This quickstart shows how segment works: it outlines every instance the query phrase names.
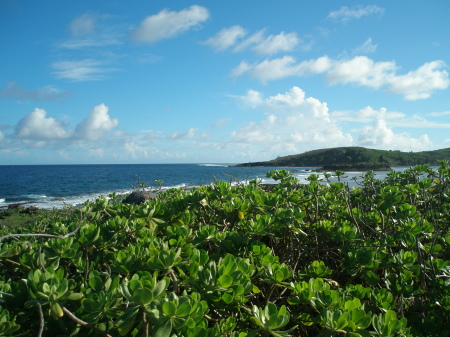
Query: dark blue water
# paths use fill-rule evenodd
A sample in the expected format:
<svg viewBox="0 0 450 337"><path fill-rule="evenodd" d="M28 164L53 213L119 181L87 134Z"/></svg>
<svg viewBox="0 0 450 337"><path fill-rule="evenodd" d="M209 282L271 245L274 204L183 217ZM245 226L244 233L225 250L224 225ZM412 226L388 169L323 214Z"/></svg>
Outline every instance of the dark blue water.
<svg viewBox="0 0 450 337"><path fill-rule="evenodd" d="M41 208L60 208L66 205L78 205L88 200L93 200L101 196L107 196L112 193L129 193L134 189L139 187L139 183L145 183L149 190L159 188L159 184L154 180L162 180L163 189L182 187L188 188L203 185L207 185L217 180L226 181L236 184L246 182L253 179L260 179L262 183L275 183L273 180L266 178L266 173L271 170L282 168L252 167L243 168L225 165L201 164L129 164L125 165L34 165L0 166L0 207L5 207L14 203L30 203ZM288 170L302 183L307 183L306 178L313 173L310 168L284 168ZM354 183L352 177L361 177L365 172L348 172L344 181L350 184ZM378 173L380 180L387 173Z"/></svg>

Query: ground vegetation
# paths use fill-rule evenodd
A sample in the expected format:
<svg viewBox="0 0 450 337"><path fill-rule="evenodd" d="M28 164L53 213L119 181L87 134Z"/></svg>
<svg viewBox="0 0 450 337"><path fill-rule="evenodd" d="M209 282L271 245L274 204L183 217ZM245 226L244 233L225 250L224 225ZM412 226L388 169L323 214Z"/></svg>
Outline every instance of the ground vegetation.
<svg viewBox="0 0 450 337"><path fill-rule="evenodd" d="M358 186L351 189L339 181L345 172L335 171L338 181L323 184L332 174L311 174L308 184L301 184L286 170L275 170L267 174L279 183L270 189L256 181L236 186L222 181L190 190L174 189L158 193L158 197L140 204L127 204L117 195L91 201L63 216L40 220L17 227L0 227L0 336L124 336L185 337L318 336L443 336L450 335L450 167L448 161L441 161L435 171L425 164L402 172L389 172L385 180L377 180L373 171L368 171L357 180Z"/></svg>

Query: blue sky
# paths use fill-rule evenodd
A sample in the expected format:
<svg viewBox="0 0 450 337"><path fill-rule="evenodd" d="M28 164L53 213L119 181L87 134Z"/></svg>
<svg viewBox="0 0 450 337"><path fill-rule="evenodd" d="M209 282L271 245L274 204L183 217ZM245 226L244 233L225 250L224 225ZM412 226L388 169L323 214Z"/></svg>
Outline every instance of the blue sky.
<svg viewBox="0 0 450 337"><path fill-rule="evenodd" d="M421 151L450 147L450 97L449 92L450 32L450 4L447 0L425 1L301 1L295 0L231 1L132 1L110 0L49 1L2 0L0 7L0 164L157 163L236 163L265 160L316 149L340 146L360 146L388 150Z"/></svg>

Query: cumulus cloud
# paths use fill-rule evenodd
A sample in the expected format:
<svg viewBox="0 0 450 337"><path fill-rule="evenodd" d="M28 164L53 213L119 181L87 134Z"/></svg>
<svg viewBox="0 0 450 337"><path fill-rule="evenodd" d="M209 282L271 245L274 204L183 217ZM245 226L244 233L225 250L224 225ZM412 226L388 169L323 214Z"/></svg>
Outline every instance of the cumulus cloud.
<svg viewBox="0 0 450 337"><path fill-rule="evenodd" d="M87 118L73 129L69 129L67 125L59 121L52 117L48 117L45 110L37 108L33 111L21 119L13 129L12 135L4 134L4 141L10 141L9 147L14 146L16 152L24 148L47 148L58 151L60 153L65 153L64 157L68 157L67 149L74 146L79 148L93 150L98 156L103 151L102 144L106 144L113 139L109 138L103 137L105 132L115 128L118 124L118 120L110 117L108 113L108 109L104 104L100 104L93 109Z"/></svg>
<svg viewBox="0 0 450 337"><path fill-rule="evenodd" d="M118 120L110 117L108 113L109 108L105 104L100 104L93 109L88 117L81 123L76 127L75 132L75 137L80 139L91 140L96 140L102 137L104 132L110 130L114 128L118 125Z"/></svg>
<svg viewBox="0 0 450 337"><path fill-rule="evenodd" d="M160 40L174 37L192 28L197 28L210 17L209 11L204 7L196 5L193 5L178 12L165 9L157 14L146 17L136 29L132 31L130 37L134 40L140 42L153 43Z"/></svg>
<svg viewBox="0 0 450 337"><path fill-rule="evenodd" d="M231 76L236 78L245 74L264 83L292 76L304 76L315 74L325 73L326 79L330 85L343 84L351 84L368 87L379 90L384 90L388 92L403 95L405 99L410 100L424 99L430 97L434 90L444 90L450 85L450 81L446 63L439 60L426 63L415 70L411 71L404 75L396 74L399 68L394 61L377 62L365 56L357 56L348 60L333 60L325 56L315 59L298 62L291 56L285 56L281 58L268 59L256 64L250 64L244 61L231 71Z"/></svg>
<svg viewBox="0 0 450 337"><path fill-rule="evenodd" d="M376 14L380 15L380 16L384 14L384 9L375 5L368 5L363 7L361 6L356 6L352 8L345 6L341 7L339 10L330 12L327 18L334 21L346 22L352 19L359 19L363 17Z"/></svg>
<svg viewBox="0 0 450 337"><path fill-rule="evenodd" d="M333 68L328 72L327 77L328 81L332 84L342 83L344 84L351 83L362 86L367 86L376 89L384 88L389 92L403 95L406 100L415 100L429 98L434 90L442 90L447 88L450 84L448 73L445 69L447 65L442 61L435 61L424 64L416 70L411 71L404 75L397 75L396 72L398 68L395 62L375 62L367 57L363 56L358 56L348 61L336 62Z"/></svg>
<svg viewBox="0 0 450 337"><path fill-rule="evenodd" d="M365 56L357 56L352 59L347 61L341 61L335 62L333 67L327 74L327 78L330 84L334 84L341 83L345 84L349 83L353 83L374 88L379 88L386 84L387 80L390 80L397 67L394 62L376 62Z"/></svg>
<svg viewBox="0 0 450 337"><path fill-rule="evenodd" d="M267 151L273 154L287 154L296 153L317 147L340 146L351 145L353 140L351 135L345 133L330 119L327 104L312 97L306 97L305 92L297 87L293 87L288 92L264 98L262 94L253 90L249 90L246 95L238 97L243 103L266 114L265 118L259 122L251 122L240 129L231 133L231 137L238 143L245 144L252 144L256 147L262 146Z"/></svg>
<svg viewBox="0 0 450 337"><path fill-rule="evenodd" d="M28 90L23 87L20 83L13 81L9 82L5 88L0 89L0 98L8 98L17 99L22 101L31 100L36 101L53 100L65 97L71 95L71 91L66 91L60 90L51 86L47 86L32 90Z"/></svg>
<svg viewBox="0 0 450 337"><path fill-rule="evenodd" d="M372 125L366 126L359 131L358 139L357 142L360 146L375 147L379 149L398 150L407 151L414 151L429 150L432 144L432 143L427 134L422 135L418 138L415 138L406 133L395 134L392 129L388 127L386 121L382 118L377 118Z"/></svg>
<svg viewBox="0 0 450 337"><path fill-rule="evenodd" d="M204 42L204 44L208 45L219 51L224 50L236 44L236 42L247 34L244 28L238 25L236 25L228 28L224 28L215 35Z"/></svg>
<svg viewBox="0 0 450 337"><path fill-rule="evenodd" d="M415 100L427 98L431 96L431 92L437 89L445 89L450 85L450 81L447 71L442 69L446 68L446 64L441 60L426 63L417 69L418 70L411 71L404 75L396 76L388 81L388 91L395 93L403 94L407 100Z"/></svg>
<svg viewBox="0 0 450 337"><path fill-rule="evenodd" d="M82 81L93 81L102 80L108 77L106 74L113 71L117 71L117 69L105 67L104 62L92 59L86 59L78 61L61 61L53 63L52 67L55 71L53 72L57 78L66 79L77 82Z"/></svg>
<svg viewBox="0 0 450 337"><path fill-rule="evenodd" d="M66 139L71 136L71 132L66 130L64 124L51 117L47 118L45 110L36 108L35 110L20 120L17 125L13 136L17 138L41 141L56 140Z"/></svg>
<svg viewBox="0 0 450 337"><path fill-rule="evenodd" d="M375 109L370 106L368 106L356 112L354 121L365 123L368 123L372 121L377 118L382 118L385 120L398 120L406 117L405 113L388 111L387 109L383 107L378 110Z"/></svg>

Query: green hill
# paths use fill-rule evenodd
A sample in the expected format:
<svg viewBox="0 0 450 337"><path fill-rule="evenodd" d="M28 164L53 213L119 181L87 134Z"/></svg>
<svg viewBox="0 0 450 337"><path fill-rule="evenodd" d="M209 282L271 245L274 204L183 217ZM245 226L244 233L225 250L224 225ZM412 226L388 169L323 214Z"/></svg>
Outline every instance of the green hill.
<svg viewBox="0 0 450 337"><path fill-rule="evenodd" d="M255 162L236 165L241 167L256 166L279 167L322 167L328 169L388 169L393 166L412 166L424 164L437 165L439 160L450 159L450 148L432 151L412 152L404 152L398 151L369 149L361 147L340 147L336 148L314 150L301 154L285 156L264 162Z"/></svg>

